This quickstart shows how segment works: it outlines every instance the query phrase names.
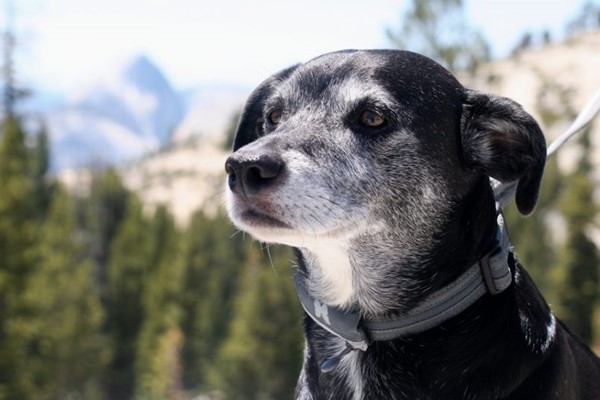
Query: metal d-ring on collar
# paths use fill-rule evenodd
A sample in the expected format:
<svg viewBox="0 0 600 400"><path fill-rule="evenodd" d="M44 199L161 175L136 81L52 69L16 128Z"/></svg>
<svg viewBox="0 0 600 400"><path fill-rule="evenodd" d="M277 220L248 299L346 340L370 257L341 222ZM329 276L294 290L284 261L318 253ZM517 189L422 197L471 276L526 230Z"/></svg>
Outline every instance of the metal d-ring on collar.
<svg viewBox="0 0 600 400"><path fill-rule="evenodd" d="M439 325L462 312L477 301L486 293L497 295L510 286L513 278L507 262L510 244L501 213L498 217L498 226L496 236L496 244L491 252L487 254L450 284L428 296L424 301L404 315L385 319L364 319L357 313L330 306L311 296L305 286L301 273L296 273L294 277L297 291L303 307L309 316L323 328L346 342L347 348L339 354L326 360L321 367L323 373L333 370L345 355L354 350L366 351L371 341L382 341L395 339L407 335L423 332Z"/></svg>

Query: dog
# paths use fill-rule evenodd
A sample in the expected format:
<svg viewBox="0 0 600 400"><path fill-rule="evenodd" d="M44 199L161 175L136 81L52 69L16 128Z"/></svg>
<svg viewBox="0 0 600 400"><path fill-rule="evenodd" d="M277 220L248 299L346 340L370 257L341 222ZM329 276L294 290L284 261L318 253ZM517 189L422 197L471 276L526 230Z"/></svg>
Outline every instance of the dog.
<svg viewBox="0 0 600 400"><path fill-rule="evenodd" d="M521 214L530 214L535 207L546 157L544 137L537 123L520 105L509 99L464 88L451 73L429 58L412 52L392 50L349 50L326 54L276 73L258 86L250 96L240 117L232 154L224 164L228 177L228 212L235 225L261 241L292 246L297 256L296 286L304 309L305 356L295 395L297 400L355 400L388 399L433 400L600 399L600 360L557 319L513 252L489 181L517 182L515 201Z"/></svg>

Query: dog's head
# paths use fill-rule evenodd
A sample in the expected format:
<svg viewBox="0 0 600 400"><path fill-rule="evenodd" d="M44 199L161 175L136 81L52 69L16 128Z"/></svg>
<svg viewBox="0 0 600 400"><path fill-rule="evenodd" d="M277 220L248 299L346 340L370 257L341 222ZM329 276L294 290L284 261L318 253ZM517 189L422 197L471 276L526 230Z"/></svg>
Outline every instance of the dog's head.
<svg viewBox="0 0 600 400"><path fill-rule="evenodd" d="M236 225L262 241L285 244L308 250L331 246L345 251L352 265L365 265L367 258L381 261L395 245L394 260L427 259L457 207L483 177L493 177L503 182L519 180L516 201L521 213L530 213L535 205L545 159L545 142L538 125L519 105L507 99L467 90L446 70L428 58L405 51L345 51L325 55L282 71L262 83L251 95L240 119L232 156L226 162L229 183L228 202L229 214ZM355 273L353 283L359 284Z"/></svg>

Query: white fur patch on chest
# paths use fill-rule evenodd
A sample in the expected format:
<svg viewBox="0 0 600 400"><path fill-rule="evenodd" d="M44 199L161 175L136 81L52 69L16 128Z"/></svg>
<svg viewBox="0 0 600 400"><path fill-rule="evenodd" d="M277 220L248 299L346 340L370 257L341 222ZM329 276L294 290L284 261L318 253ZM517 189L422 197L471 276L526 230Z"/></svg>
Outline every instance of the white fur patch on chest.
<svg viewBox="0 0 600 400"><path fill-rule="evenodd" d="M346 376L346 381L348 386L351 390L352 396L352 400L362 400L364 397L364 393L365 385L361 368L359 356L356 352L352 352L342 360L341 366Z"/></svg>
<svg viewBox="0 0 600 400"><path fill-rule="evenodd" d="M312 266L309 287L320 300L331 306L341 307L348 304L352 301L354 293L352 271L351 265L347 249L338 242L331 242L326 240L321 243L311 243L310 246L305 248L312 257L308 260Z"/></svg>
<svg viewBox="0 0 600 400"><path fill-rule="evenodd" d="M554 314L550 313L544 331L537 332L532 323L528 315L519 310L520 325L526 341L529 347L535 352L546 353L554 341L556 334L556 320Z"/></svg>

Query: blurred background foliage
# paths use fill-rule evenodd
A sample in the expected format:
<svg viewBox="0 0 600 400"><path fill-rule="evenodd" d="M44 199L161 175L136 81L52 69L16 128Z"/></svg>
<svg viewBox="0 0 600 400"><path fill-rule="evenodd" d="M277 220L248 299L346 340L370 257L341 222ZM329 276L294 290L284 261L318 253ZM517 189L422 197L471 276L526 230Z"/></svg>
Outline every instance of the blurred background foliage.
<svg viewBox="0 0 600 400"><path fill-rule="evenodd" d="M125 188L116 169L95 170L87 193L69 193L49 171L48 137L43 127L29 136L13 107L22 91L11 84L14 71L5 67L5 101L0 136L0 400L87 399L291 399L301 363L303 340L301 332L302 311L293 288L290 250L280 247L264 247L234 229L224 214L208 215L199 209L185 227L177 226L167 207L147 208L139 197ZM547 166L537 211L531 218L521 218L512 206L506 211L511 238L518 254L558 314L588 344L598 343L599 254L590 234L597 221L598 205L594 200L590 161L590 129L569 145L582 148L575 170L565 175L552 158ZM478 65L489 60L489 47L461 16L462 0L413 0L398 29L389 31L390 38L401 48L409 47L431 56L453 70L477 74ZM539 94L538 111L547 127L560 118L573 118L568 90L549 80ZM598 28L600 12L584 9L579 26ZM563 100L552 106L543 101L551 92ZM236 117L227 133L225 147L231 147ZM556 236L556 223L563 228L564 237ZM519 48L528 44L525 36Z"/></svg>
<svg viewBox="0 0 600 400"><path fill-rule="evenodd" d="M144 212L141 199L124 188L117 173L111 169L96 172L88 195L81 197L70 194L48 175L43 181L50 201L47 207L41 207L35 195L37 157L47 156L35 146L27 148L17 117L4 121L0 149L0 385L0 399L183 399L198 393L219 393L229 399L291 398L300 366L303 343L301 332L302 312L292 285L289 250L277 247L264 248L235 230L224 214L208 217L201 211L196 212L186 228L178 228L166 207Z"/></svg>

